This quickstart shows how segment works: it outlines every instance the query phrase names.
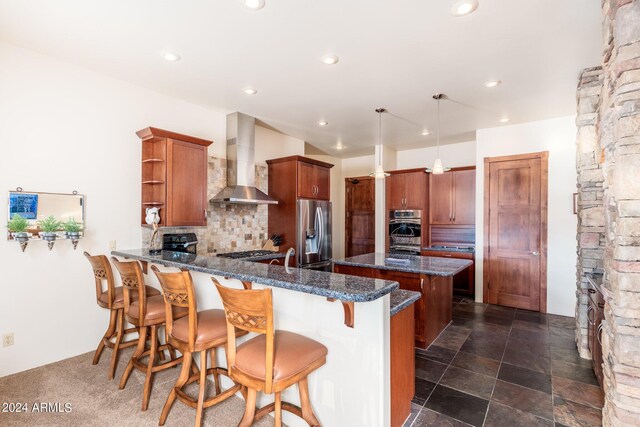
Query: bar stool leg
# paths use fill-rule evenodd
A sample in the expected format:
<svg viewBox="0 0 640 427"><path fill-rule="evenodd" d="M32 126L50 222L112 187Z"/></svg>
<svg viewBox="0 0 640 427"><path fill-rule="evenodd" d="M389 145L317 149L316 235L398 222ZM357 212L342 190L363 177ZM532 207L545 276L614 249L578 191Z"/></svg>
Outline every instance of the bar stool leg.
<svg viewBox="0 0 640 427"><path fill-rule="evenodd" d="M102 353L105 347L105 342L110 339L113 335L116 329L117 315L117 310L110 310L110 319L108 328L100 342L95 352L92 364L94 365L98 364Z"/></svg>
<svg viewBox="0 0 640 427"><path fill-rule="evenodd" d="M181 389L186 383L190 376L191 367L192 363L192 353L188 352L183 354L183 360L180 375L170 393L167 399L163 408L159 422L159 426L163 426L165 423L171 408L176 398L176 389Z"/></svg>
<svg viewBox="0 0 640 427"><path fill-rule="evenodd" d="M116 335L111 358L111 364L109 374L109 380L112 380L114 378L117 367L119 355L119 348L123 338L124 332L124 309L117 309L117 318Z"/></svg>
<svg viewBox="0 0 640 427"><path fill-rule="evenodd" d="M204 405L204 398L206 386L207 364L207 350L201 350L200 353L200 370L199 387L199 391L196 412L195 426L199 427L202 423L202 416Z"/></svg>
<svg viewBox="0 0 640 427"><path fill-rule="evenodd" d="M275 426L277 427L281 427L282 425L282 405L281 394L282 393L279 392L275 393L275 409L274 407L275 415Z"/></svg>
<svg viewBox="0 0 640 427"><path fill-rule="evenodd" d="M151 345L144 387L142 407L142 411L146 411L148 409L148 405L152 386L153 372L152 370L155 365L156 358L157 354L157 326L152 324L150 333L151 335L150 339Z"/></svg>
<svg viewBox="0 0 640 427"><path fill-rule="evenodd" d="M169 345L168 352L169 352L170 360L175 360L176 358L176 354L175 349L171 346ZM165 343L168 344L169 344L169 339L168 334L168 332L166 326L164 327Z"/></svg>
<svg viewBox="0 0 640 427"><path fill-rule="evenodd" d="M134 366L134 362L143 354L146 346L146 339L148 331L148 328L143 326L139 330L139 336L137 346L135 351L128 363L119 385L119 389L124 389L132 371Z"/></svg>
<svg viewBox="0 0 640 427"><path fill-rule="evenodd" d="M298 385L303 419L311 426L319 426L320 424L315 415L313 411L309 397L308 386L308 378L306 377L299 381Z"/></svg>
<svg viewBox="0 0 640 427"><path fill-rule="evenodd" d="M255 417L256 403L256 397L257 391L254 389L248 387L247 393L247 397L244 416L237 427L250 427L253 423Z"/></svg>
<svg viewBox="0 0 640 427"><path fill-rule="evenodd" d="M220 380L220 376L218 372L214 370L213 375L215 386L215 392L218 396L221 392ZM216 351L217 349L215 347L209 350L210 361L210 365L212 369L213 368L217 367L216 358Z"/></svg>

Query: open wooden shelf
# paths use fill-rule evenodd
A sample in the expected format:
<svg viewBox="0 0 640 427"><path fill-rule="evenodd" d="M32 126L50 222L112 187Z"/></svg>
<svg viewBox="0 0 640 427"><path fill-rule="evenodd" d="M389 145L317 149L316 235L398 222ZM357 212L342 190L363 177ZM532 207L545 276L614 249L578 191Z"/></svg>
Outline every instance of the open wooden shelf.
<svg viewBox="0 0 640 427"><path fill-rule="evenodd" d="M165 204L162 202L143 202L142 205L149 206L162 206Z"/></svg>
<svg viewBox="0 0 640 427"><path fill-rule="evenodd" d="M149 158L151 159L146 159L142 160L142 163L151 163L162 162L165 160L156 158Z"/></svg>
<svg viewBox="0 0 640 427"><path fill-rule="evenodd" d="M166 181L156 180L150 180L146 181L143 181L142 184L155 185L164 184L165 182Z"/></svg>

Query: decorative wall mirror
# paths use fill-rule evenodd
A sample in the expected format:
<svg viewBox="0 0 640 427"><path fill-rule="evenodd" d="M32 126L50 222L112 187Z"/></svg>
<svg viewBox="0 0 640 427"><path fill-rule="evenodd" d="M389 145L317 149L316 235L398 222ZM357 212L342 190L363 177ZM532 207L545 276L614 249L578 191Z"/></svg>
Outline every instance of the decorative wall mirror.
<svg viewBox="0 0 640 427"><path fill-rule="evenodd" d="M18 240L24 252L27 242L35 240L42 240L47 241L51 250L56 239L63 238L71 240L75 248L83 233L85 227L84 196L75 192L69 194L63 193L29 192L19 188L15 191L8 192L7 240Z"/></svg>

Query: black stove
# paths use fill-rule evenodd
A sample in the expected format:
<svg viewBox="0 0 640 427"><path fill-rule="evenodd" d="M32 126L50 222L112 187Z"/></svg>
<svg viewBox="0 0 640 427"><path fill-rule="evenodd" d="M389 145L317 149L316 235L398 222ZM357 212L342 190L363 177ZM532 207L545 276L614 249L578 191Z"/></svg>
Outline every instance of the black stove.
<svg viewBox="0 0 640 427"><path fill-rule="evenodd" d="M163 241L162 250L176 252L192 254L196 254L198 241L196 235L193 233L185 233L181 234L163 234Z"/></svg>
<svg viewBox="0 0 640 427"><path fill-rule="evenodd" d="M217 257L236 259L250 258L273 254L273 251L265 250L254 250L252 251L234 252L217 254Z"/></svg>

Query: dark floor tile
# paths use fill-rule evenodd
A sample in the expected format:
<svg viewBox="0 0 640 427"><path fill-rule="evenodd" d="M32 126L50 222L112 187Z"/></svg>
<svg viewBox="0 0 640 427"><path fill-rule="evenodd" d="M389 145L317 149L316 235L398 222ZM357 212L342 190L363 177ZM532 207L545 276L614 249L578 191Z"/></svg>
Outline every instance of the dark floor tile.
<svg viewBox="0 0 640 427"><path fill-rule="evenodd" d="M551 347L550 350L552 359L566 362L582 366L588 367L592 367L592 361L588 359L581 358L575 346L573 348Z"/></svg>
<svg viewBox="0 0 640 427"><path fill-rule="evenodd" d="M433 390L435 388L436 384L430 381L425 380L421 378L416 377L415 382L415 393L413 398L412 403L423 406Z"/></svg>
<svg viewBox="0 0 640 427"><path fill-rule="evenodd" d="M598 384L593 368L569 363L559 360L552 360L552 376L566 378L576 381L598 386Z"/></svg>
<svg viewBox="0 0 640 427"><path fill-rule="evenodd" d="M538 426L543 427L553 427L553 422L549 420L541 418L529 413L522 411L518 409L501 404L495 401L491 401L487 414L484 427L503 427L507 426L530 427L534 427Z"/></svg>
<svg viewBox="0 0 640 427"><path fill-rule="evenodd" d="M504 381L537 390L546 393L551 394L552 388L551 376L546 374L506 363L502 363L498 377L498 379Z"/></svg>
<svg viewBox="0 0 640 427"><path fill-rule="evenodd" d="M512 328L516 328L521 329L532 331L547 331L548 327L546 323L542 324L524 320L515 319L512 323Z"/></svg>
<svg viewBox="0 0 640 427"><path fill-rule="evenodd" d="M483 313L488 305L481 303L477 303L467 299L463 299L454 309L454 313Z"/></svg>
<svg viewBox="0 0 640 427"><path fill-rule="evenodd" d="M416 419L412 427L466 427L470 425L463 422L452 418L440 413L431 410L424 407Z"/></svg>
<svg viewBox="0 0 640 427"><path fill-rule="evenodd" d="M538 345L534 342L523 341L510 338L505 351L503 362L522 367L547 374L551 374L551 364L550 355L548 347Z"/></svg>
<svg viewBox="0 0 640 427"><path fill-rule="evenodd" d="M569 348L576 348L576 342L575 331L570 329L554 327L549 327L550 339L550 345L554 347Z"/></svg>
<svg viewBox="0 0 640 427"><path fill-rule="evenodd" d="M488 404L487 400L476 397L438 384L425 404L425 407L432 410L475 426L481 426L484 420Z"/></svg>
<svg viewBox="0 0 640 427"><path fill-rule="evenodd" d="M419 414L423 408L422 406L412 402L411 405L411 411L409 416L405 422L404 421L403 427L410 427Z"/></svg>
<svg viewBox="0 0 640 427"><path fill-rule="evenodd" d="M516 309L508 307L504 307L495 305L488 305L484 313L485 314L491 316L502 317L507 318L513 320L515 315Z"/></svg>
<svg viewBox="0 0 640 427"><path fill-rule="evenodd" d="M548 325L548 319L546 314L535 312L528 311L518 310L515 315L515 320L528 321L526 322L534 323L542 325Z"/></svg>
<svg viewBox="0 0 640 427"><path fill-rule="evenodd" d="M531 330L516 328L512 328L509 337L511 339L515 339L535 343L540 346L549 347L549 331L537 330L533 331Z"/></svg>
<svg viewBox="0 0 640 427"><path fill-rule="evenodd" d="M576 329L576 319L573 317L562 316L560 315L548 314L548 323L550 327L554 327L570 329Z"/></svg>
<svg viewBox="0 0 640 427"><path fill-rule="evenodd" d="M453 350L457 352L464 343L472 331L471 329L453 325L449 325L438 337L434 342L433 345Z"/></svg>
<svg viewBox="0 0 640 427"><path fill-rule="evenodd" d="M496 379L492 377L472 372L453 366L449 366L445 373L440 380L440 384L485 399L490 399Z"/></svg>
<svg viewBox="0 0 640 427"><path fill-rule="evenodd" d="M552 377L554 395L563 399L597 408L603 408L604 398L603 391L599 386L591 385L569 379L555 376L557 377Z"/></svg>
<svg viewBox="0 0 640 427"><path fill-rule="evenodd" d="M554 397L554 414L555 418L558 422L568 426L579 426L583 427L598 426L602 426L602 415L601 410L563 399L559 397Z"/></svg>
<svg viewBox="0 0 640 427"><path fill-rule="evenodd" d="M499 361L487 358L478 355L459 351L451 363L451 365L484 375L490 376L494 378L496 377L499 370L500 365Z"/></svg>
<svg viewBox="0 0 640 427"><path fill-rule="evenodd" d="M457 351L447 348L441 347L433 344L424 352L417 353L418 356L422 358L427 358L445 364L449 364L455 355Z"/></svg>
<svg viewBox="0 0 640 427"><path fill-rule="evenodd" d="M415 376L423 379L437 383L445 372L447 368L447 364L443 364L429 359L425 359L420 357L415 357Z"/></svg>
<svg viewBox="0 0 640 427"><path fill-rule="evenodd" d="M498 380L496 383L492 397L492 401L496 401L503 404L532 414L549 420L553 420L553 407L551 395L535 390Z"/></svg>
<svg viewBox="0 0 640 427"><path fill-rule="evenodd" d="M504 336L496 337L492 340L485 339L485 337L476 335L472 333L462 346L460 350L469 353L496 360L501 360L506 346L507 338Z"/></svg>
<svg viewBox="0 0 640 427"><path fill-rule="evenodd" d="M492 315L485 312L480 316L478 320L489 324L498 325L510 328L514 319L506 317Z"/></svg>

